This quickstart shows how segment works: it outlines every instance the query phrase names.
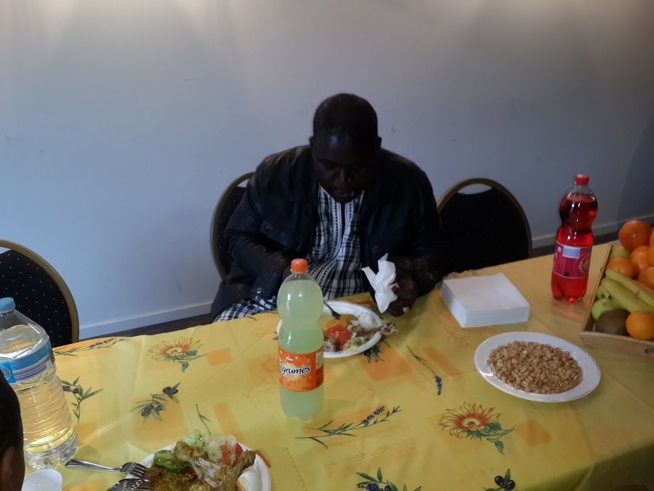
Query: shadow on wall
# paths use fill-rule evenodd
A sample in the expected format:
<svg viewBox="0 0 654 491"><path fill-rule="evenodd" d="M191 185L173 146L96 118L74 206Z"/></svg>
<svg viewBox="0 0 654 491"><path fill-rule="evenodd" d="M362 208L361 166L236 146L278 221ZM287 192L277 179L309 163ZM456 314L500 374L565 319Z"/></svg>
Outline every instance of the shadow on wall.
<svg viewBox="0 0 654 491"><path fill-rule="evenodd" d="M651 215L654 203L654 116L652 116L642 133L634 152L632 160L626 172L626 177L617 217L624 219L645 217L650 223L653 219ZM640 206L634 206L634 203L640 203Z"/></svg>

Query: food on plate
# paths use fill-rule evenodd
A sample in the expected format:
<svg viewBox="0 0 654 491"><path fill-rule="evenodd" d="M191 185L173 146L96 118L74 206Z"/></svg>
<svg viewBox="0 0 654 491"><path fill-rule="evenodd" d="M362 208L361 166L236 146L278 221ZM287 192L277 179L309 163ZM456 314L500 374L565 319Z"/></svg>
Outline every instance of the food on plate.
<svg viewBox="0 0 654 491"><path fill-rule="evenodd" d="M491 351L487 362L493 372L500 380L513 387L530 393L547 394L558 394L572 389L581 383L583 376L582 371L578 363L568 352L556 347L540 343L516 341L505 345L499 346Z"/></svg>
<svg viewBox="0 0 654 491"><path fill-rule="evenodd" d="M145 478L152 481L154 491L245 491L238 483L238 479L245 469L253 465L257 454L251 450L243 450L234 437L230 435L203 435L196 430L176 443L173 450L160 450L154 454L152 466L146 473Z"/></svg>
<svg viewBox="0 0 654 491"><path fill-rule="evenodd" d="M370 340L375 333L380 332L385 337L395 331L393 324L385 323L374 325L373 317L365 313L358 316L351 314L340 314L340 318L327 320L324 327L324 351L329 352L338 352L350 350L355 350Z"/></svg>

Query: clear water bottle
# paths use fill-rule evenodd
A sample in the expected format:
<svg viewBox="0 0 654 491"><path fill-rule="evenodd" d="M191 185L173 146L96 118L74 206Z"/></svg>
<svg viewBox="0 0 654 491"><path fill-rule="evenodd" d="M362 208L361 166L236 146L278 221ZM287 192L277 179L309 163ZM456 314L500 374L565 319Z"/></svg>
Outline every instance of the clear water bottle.
<svg viewBox="0 0 654 491"><path fill-rule="evenodd" d="M588 277L594 236L591 227L597 215L598 207L595 195L588 187L589 179L587 175L580 174L575 177L574 186L567 191L560 204L559 211L562 223L558 231L556 238L551 286L553 295L556 299L565 299L571 303L580 300L584 295L587 289Z"/></svg>
<svg viewBox="0 0 654 491"><path fill-rule="evenodd" d="M49 337L41 327L16 310L14 299L8 298L0 298L0 370L17 394L21 408L21 415L23 424L25 460L32 469L51 468L68 461L78 449L78 439L64 394L61 382L56 374L56 366Z"/></svg>
<svg viewBox="0 0 654 491"><path fill-rule="evenodd" d="M282 323L278 335L279 345L280 391L281 406L285 414L290 417L296 416L302 420L309 420L322 408L324 399L323 374L323 348L324 336L319 321L323 308L323 297L320 285L307 273L308 265L306 259L294 259L291 264L291 274L282 284L278 293L277 304Z"/></svg>

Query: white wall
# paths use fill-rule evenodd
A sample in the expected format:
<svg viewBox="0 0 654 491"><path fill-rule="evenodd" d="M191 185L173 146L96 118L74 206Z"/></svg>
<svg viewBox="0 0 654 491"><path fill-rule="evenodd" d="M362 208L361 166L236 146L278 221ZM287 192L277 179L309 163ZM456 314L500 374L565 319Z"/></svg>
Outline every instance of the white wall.
<svg viewBox="0 0 654 491"><path fill-rule="evenodd" d="M557 203L577 172L588 172L601 207L595 232L613 232L625 218L654 218L654 1L645 0L0 0L0 237L23 243L48 259L68 282L79 307L82 338L208 312L219 281L210 254L208 233L212 210L220 193L234 177L254 168L266 154L308 141L313 110L324 97L347 90L368 98L378 111L384 146L415 160L430 176L437 199L455 182L474 175L498 179L519 197L531 222L535 246L551 244L558 224Z"/></svg>

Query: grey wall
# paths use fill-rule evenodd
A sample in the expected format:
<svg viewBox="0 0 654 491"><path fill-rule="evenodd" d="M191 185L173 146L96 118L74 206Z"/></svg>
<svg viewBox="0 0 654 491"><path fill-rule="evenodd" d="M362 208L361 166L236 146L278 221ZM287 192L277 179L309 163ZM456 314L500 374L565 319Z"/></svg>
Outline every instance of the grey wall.
<svg viewBox="0 0 654 491"><path fill-rule="evenodd" d="M535 246L551 244L558 225L557 204L576 172L589 172L600 206L595 232L614 232L627 217L654 220L654 7L651 0L98 0L0 0L0 236L34 248L60 271L77 299L83 338L207 312L219 281L209 252L209 222L218 196L233 178L255 167L266 154L308 141L312 112L320 100L342 90L366 96L378 110L384 146L416 161L429 175L438 199L451 184L468 177L483 176L502 181L522 202L532 227Z"/></svg>

